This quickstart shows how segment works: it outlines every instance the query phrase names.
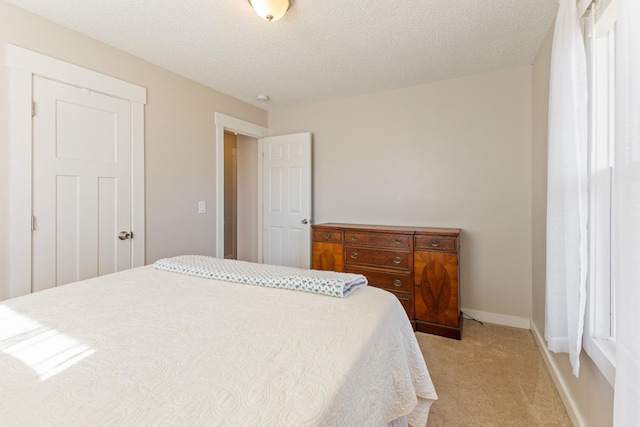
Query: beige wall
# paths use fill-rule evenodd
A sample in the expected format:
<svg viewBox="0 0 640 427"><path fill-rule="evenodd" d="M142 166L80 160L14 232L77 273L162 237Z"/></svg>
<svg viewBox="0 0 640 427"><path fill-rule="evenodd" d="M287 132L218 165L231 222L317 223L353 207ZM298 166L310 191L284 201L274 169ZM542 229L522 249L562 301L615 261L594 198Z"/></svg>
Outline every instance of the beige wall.
<svg viewBox="0 0 640 427"><path fill-rule="evenodd" d="M213 254L215 250L215 128L213 117L216 111L263 126L267 126L267 112L176 75L158 67L19 9L0 0L0 58L4 58L6 44L10 43L145 87L148 91L148 103L145 108L146 202L146 259L148 263L162 257L185 253ZM9 282L8 275L9 250L8 241L9 187L8 164L8 70L3 64L0 68L0 300L8 297ZM207 214L198 215L197 200L207 200Z"/></svg>
<svg viewBox="0 0 640 427"><path fill-rule="evenodd" d="M236 206L236 194L234 194L237 184L233 185L237 175L234 164L236 155L237 143L237 136L233 133L225 131L224 134L224 250L225 258L233 258L236 254L234 247L235 227L237 222L235 204Z"/></svg>
<svg viewBox="0 0 640 427"><path fill-rule="evenodd" d="M539 50L532 67L533 88L532 129L532 271L532 320L541 332L544 330L545 304L546 245L546 184L547 162L547 139L550 65L553 30L553 25L548 33Z"/></svg>
<svg viewBox="0 0 640 427"><path fill-rule="evenodd" d="M245 261L258 262L258 216L259 212L258 203L258 143L257 139L242 135L238 135L238 214L237 236L238 254L238 259Z"/></svg>
<svg viewBox="0 0 640 427"><path fill-rule="evenodd" d="M532 69L533 88L532 165L532 252L533 256L532 311L532 320L537 330L544 336L545 316L546 216L546 195L548 104L549 79L553 25L536 56ZM578 415L588 427L604 427L612 425L613 415L613 389L589 357L583 352L581 359L580 378L574 378L567 354L558 354L548 353L551 360L557 370L560 382L566 385L568 397L573 401Z"/></svg>
<svg viewBox="0 0 640 427"><path fill-rule="evenodd" d="M333 221L373 224L455 227L463 228L461 263L461 295L463 308L529 319L531 312L531 67L523 67L369 95L269 112L269 127L272 135L309 131L313 133L314 179L314 223Z"/></svg>

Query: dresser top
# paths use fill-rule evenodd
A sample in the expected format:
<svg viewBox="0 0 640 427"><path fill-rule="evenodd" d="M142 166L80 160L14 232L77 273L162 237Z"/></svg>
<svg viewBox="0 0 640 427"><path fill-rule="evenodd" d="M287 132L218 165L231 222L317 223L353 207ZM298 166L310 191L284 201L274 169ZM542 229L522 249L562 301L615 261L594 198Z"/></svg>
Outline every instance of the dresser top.
<svg viewBox="0 0 640 427"><path fill-rule="evenodd" d="M324 223L311 225L315 229L349 229L363 231L372 231L384 233L422 234L441 234L460 235L461 230L457 228L446 228L424 227L400 226L372 225L338 223Z"/></svg>

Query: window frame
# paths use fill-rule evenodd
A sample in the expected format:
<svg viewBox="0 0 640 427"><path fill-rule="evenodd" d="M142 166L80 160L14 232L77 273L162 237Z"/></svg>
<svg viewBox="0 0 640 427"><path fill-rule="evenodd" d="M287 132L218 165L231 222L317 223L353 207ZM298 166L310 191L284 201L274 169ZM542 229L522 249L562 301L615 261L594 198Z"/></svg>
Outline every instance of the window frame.
<svg viewBox="0 0 640 427"><path fill-rule="evenodd" d="M589 262L587 302L585 317L585 331L583 339L583 347L610 384L614 386L616 353L615 338L615 293L614 260L615 255L613 198L615 187L613 180L615 128L615 26L617 19L617 0L611 0L604 8L601 2L593 3L589 13L591 22L590 31L586 38L589 85L589 143L590 147L589 170L590 177L589 196Z"/></svg>

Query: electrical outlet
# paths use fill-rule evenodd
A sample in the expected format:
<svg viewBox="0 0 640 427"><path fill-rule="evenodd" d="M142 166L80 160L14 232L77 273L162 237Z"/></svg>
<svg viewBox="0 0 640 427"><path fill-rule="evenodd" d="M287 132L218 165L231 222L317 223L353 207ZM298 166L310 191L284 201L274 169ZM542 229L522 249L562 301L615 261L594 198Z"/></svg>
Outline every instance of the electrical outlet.
<svg viewBox="0 0 640 427"><path fill-rule="evenodd" d="M204 201L199 201L198 204L198 212L199 214L203 214L206 213L206 202Z"/></svg>

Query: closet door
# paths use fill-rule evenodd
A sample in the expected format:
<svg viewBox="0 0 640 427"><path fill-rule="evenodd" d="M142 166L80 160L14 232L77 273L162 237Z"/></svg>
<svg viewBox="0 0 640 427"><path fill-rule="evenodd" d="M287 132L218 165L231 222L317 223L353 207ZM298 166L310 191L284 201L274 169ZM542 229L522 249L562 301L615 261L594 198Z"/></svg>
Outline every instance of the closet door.
<svg viewBox="0 0 640 427"><path fill-rule="evenodd" d="M32 237L33 262L32 290L37 291L72 282L131 268L131 106L129 101L39 77L34 77L33 88L34 109L33 126L33 230Z"/></svg>

